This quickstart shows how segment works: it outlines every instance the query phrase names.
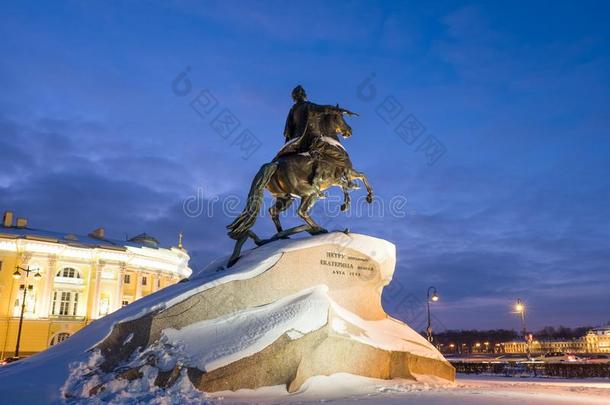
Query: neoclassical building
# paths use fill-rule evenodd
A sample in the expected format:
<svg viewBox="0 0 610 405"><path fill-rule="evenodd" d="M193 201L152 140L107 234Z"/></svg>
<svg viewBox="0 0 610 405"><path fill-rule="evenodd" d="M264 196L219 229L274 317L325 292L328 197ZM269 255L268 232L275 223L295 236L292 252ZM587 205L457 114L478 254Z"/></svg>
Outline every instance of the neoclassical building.
<svg viewBox="0 0 610 405"><path fill-rule="evenodd" d="M585 335L576 339L568 340L534 341L531 346L531 352L536 353L563 352L566 353L610 353L610 326L604 326L589 330ZM528 344L523 341L506 342L501 344L505 353L526 353Z"/></svg>
<svg viewBox="0 0 610 405"><path fill-rule="evenodd" d="M176 247L162 248L154 237L142 234L125 241L105 238L104 230L100 228L85 236L68 233L53 232L29 228L26 219L20 218L13 222L13 213L5 212L0 233L0 358L14 355L20 315L25 291L24 318L20 342L20 355L27 355L41 351L65 339L94 320L104 316L140 298L181 280L192 274L188 264L190 257L182 247L182 240Z"/></svg>

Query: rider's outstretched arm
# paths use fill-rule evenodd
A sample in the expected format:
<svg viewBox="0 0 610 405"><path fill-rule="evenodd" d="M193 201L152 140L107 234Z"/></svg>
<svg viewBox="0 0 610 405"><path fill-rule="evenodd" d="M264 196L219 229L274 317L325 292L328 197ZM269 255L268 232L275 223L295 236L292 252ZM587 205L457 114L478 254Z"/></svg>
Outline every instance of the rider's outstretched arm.
<svg viewBox="0 0 610 405"><path fill-rule="evenodd" d="M313 103L310 102L309 105L310 111L312 111L318 113L328 113L334 111L339 111L340 109L335 106L329 105L320 105Z"/></svg>

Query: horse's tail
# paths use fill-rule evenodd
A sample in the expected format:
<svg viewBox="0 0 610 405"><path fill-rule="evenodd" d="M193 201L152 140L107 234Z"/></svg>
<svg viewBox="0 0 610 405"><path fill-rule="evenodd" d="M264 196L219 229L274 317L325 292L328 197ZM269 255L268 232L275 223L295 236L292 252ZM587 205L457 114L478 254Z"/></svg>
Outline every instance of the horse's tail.
<svg viewBox="0 0 610 405"><path fill-rule="evenodd" d="M254 224L257 218L263 198L263 191L277 170L278 162L272 162L263 165L259 170L252 182L248 197L246 206L242 212L231 224L227 226L229 238L239 240Z"/></svg>

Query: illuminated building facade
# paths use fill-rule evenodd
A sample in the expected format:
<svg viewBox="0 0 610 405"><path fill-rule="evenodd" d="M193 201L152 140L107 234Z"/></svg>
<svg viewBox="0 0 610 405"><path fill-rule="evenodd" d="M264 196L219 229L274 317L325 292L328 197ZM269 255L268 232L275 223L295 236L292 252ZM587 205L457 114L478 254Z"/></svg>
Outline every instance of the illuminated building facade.
<svg viewBox="0 0 610 405"><path fill-rule="evenodd" d="M177 282L191 274L188 264L190 258L179 240L178 247L162 248L156 239L144 233L126 241L106 239L102 227L86 236L46 231L28 228L26 219L20 218L13 224L13 213L5 212L0 233L0 359L14 354L16 344L18 327L25 289L24 319L20 343L20 354L27 355L41 351L64 340L89 323L138 299Z"/></svg>
<svg viewBox="0 0 610 405"><path fill-rule="evenodd" d="M610 353L610 326L606 326L592 329L588 331L586 335L580 338L571 340L561 340L541 341L533 340L531 350L534 353L549 353L553 352L574 353ZM514 341L502 343L504 353L512 353L519 354L526 353L527 345L525 341Z"/></svg>

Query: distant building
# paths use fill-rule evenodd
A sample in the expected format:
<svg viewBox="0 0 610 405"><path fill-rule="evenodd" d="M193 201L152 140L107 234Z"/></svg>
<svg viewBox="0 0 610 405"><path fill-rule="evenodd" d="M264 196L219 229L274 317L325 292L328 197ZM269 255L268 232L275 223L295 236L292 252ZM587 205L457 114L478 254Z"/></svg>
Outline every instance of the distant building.
<svg viewBox="0 0 610 405"><path fill-rule="evenodd" d="M548 353L553 352L576 353L610 353L610 326L591 329L587 332L585 336L576 339L568 340L557 340L541 341L533 340L531 347L532 353ZM510 353L519 354L526 353L527 349L527 345L525 341L506 342L501 344L505 353Z"/></svg>
<svg viewBox="0 0 610 405"><path fill-rule="evenodd" d="M159 289L176 283L192 274L188 264L190 258L179 242L178 247L163 248L155 238L143 233L126 241L112 240L105 237L102 227L85 236L40 230L29 228L25 219L19 217L14 224L12 212L5 212L0 233L0 358L12 355L15 349L19 318L25 289L25 307L20 349L21 354L27 355L41 351L64 340L89 323ZM32 270L27 278L23 269L17 272L17 266Z"/></svg>
<svg viewBox="0 0 610 405"><path fill-rule="evenodd" d="M534 338L531 344L531 352L536 354L545 353L555 353L559 352L568 353L610 353L610 325L589 330L585 335L579 338L560 340L537 340ZM444 354L479 354L490 353L527 354L527 343L523 340L517 340L502 342L493 339L493 336L488 337L488 341L484 337L479 342L470 340L467 344L459 340L466 338L464 336L456 338L452 341L437 344L438 349Z"/></svg>
<svg viewBox="0 0 610 405"><path fill-rule="evenodd" d="M591 330L585 335L584 339L586 342L588 352L605 353L610 353L610 325L603 327L595 328Z"/></svg>

